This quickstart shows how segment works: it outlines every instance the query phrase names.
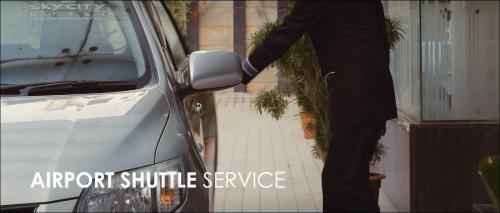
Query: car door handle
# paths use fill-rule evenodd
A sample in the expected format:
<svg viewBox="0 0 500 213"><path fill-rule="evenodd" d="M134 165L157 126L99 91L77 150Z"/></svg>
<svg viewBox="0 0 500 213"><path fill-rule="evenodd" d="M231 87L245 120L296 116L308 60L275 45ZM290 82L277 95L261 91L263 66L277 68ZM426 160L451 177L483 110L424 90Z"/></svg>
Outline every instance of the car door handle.
<svg viewBox="0 0 500 213"><path fill-rule="evenodd" d="M193 105L193 106L196 113L201 116L203 111L203 105L200 103L198 102Z"/></svg>
<svg viewBox="0 0 500 213"><path fill-rule="evenodd" d="M196 145L198 153L199 151L201 155L202 152L204 152L204 146L202 144L198 143Z"/></svg>

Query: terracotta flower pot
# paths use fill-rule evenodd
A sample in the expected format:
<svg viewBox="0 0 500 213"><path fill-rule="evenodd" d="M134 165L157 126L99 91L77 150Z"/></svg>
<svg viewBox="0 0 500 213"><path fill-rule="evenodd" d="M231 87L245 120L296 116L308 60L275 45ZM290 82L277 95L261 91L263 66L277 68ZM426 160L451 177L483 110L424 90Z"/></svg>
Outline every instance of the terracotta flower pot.
<svg viewBox="0 0 500 213"><path fill-rule="evenodd" d="M379 197L379 193L381 185L382 179L384 179L386 176L384 174L374 173L370 173L369 178L370 189L372 190L373 195L374 199L378 202Z"/></svg>
<svg viewBox="0 0 500 213"><path fill-rule="evenodd" d="M312 129L308 128L309 124L313 122L315 120L312 118L304 112L302 111L300 112L300 116L303 132L304 130L304 138L307 139L314 139L315 137L315 133L314 129Z"/></svg>

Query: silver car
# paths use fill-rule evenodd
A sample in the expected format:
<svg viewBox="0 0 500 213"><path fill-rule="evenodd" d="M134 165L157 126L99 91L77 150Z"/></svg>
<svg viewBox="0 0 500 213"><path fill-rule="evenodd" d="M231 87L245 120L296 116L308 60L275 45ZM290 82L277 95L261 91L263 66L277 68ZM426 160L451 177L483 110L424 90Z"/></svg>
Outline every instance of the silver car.
<svg viewBox="0 0 500 213"><path fill-rule="evenodd" d="M195 188L165 187L148 188L139 186L127 188L115 187L96 189L92 187L82 189L74 181L63 187L53 186L46 175L58 172L75 174L100 172L169 171L181 173L194 172L198 175L207 172L214 172L216 168L217 136L214 99L211 91L227 88L238 84L241 79L240 59L234 54L220 51L208 52L194 52L188 56L166 7L158 1L1 1L1 211L48 211L147 211L160 212L183 211L211 211L213 201L213 188L202 187L206 179L197 178ZM36 173L48 181L46 187L31 187Z"/></svg>

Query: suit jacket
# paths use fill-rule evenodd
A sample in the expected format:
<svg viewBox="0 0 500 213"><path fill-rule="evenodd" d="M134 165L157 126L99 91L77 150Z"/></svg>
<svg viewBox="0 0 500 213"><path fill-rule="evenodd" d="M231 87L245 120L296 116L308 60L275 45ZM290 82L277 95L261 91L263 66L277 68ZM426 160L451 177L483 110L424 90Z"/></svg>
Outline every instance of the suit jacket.
<svg viewBox="0 0 500 213"><path fill-rule="evenodd" d="M321 69L329 88L329 112L332 128L375 120L387 120L397 117L396 106L392 79L389 68L389 53L383 8L380 1L369 1L365 2L353 1L297 1L291 13L286 17L281 25L269 33L261 45L257 46L243 63L245 72L244 84L250 80L268 65L279 58L304 34L308 34L313 44Z"/></svg>

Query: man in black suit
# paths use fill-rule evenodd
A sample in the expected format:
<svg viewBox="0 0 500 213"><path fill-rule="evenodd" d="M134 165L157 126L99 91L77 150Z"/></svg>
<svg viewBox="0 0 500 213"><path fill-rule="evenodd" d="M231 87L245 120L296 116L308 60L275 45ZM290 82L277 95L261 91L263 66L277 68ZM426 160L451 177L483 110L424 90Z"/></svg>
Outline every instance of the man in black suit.
<svg viewBox="0 0 500 213"><path fill-rule="evenodd" d="M383 9L380 1L370 1L364 2L350 1L297 1L290 14L286 16L282 24L267 35L262 44L256 47L246 60L241 63L244 70L242 83L246 84L268 65L279 58L305 33L310 37L320 64L322 73L328 86L328 111L331 127L332 137L322 174L323 200L323 211L380 211L377 203L373 198L369 186L369 162L377 142L385 130L385 121L397 117L393 85L389 67L389 51Z"/></svg>

